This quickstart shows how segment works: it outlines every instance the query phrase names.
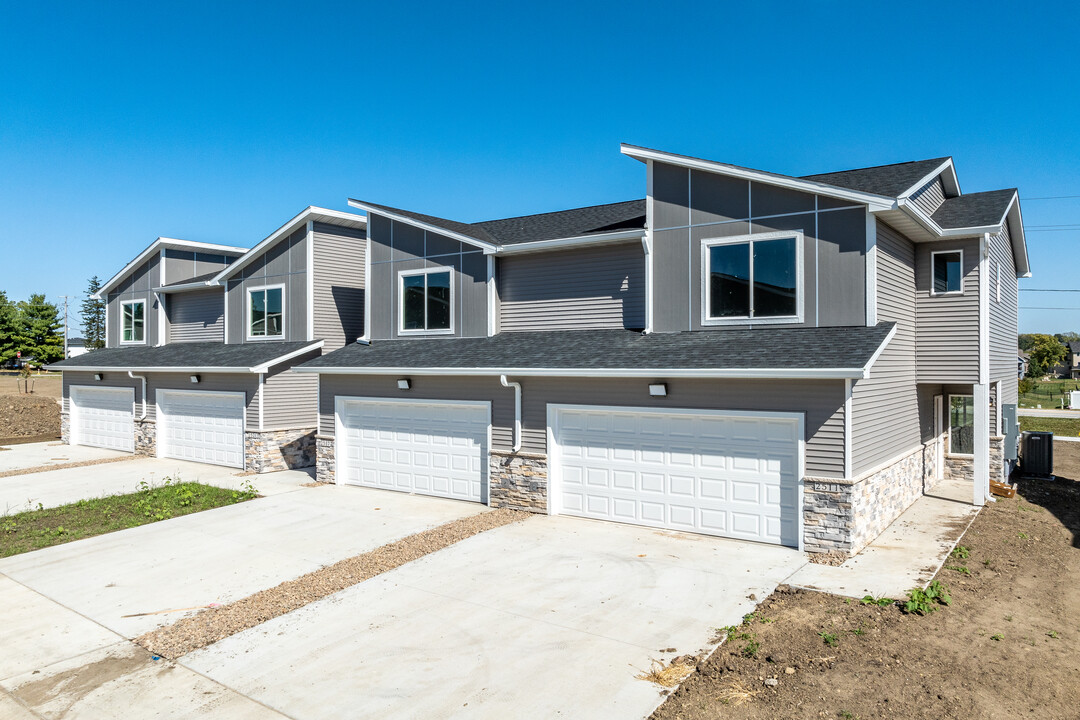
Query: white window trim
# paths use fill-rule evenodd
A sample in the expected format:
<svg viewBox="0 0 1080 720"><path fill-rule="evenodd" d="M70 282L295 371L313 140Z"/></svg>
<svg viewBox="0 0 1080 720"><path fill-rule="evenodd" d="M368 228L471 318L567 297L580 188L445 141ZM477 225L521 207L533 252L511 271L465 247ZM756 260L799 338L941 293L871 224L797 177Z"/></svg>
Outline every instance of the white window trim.
<svg viewBox="0 0 1080 720"><path fill-rule="evenodd" d="M120 300L120 323L118 341L120 345L145 345L147 342L147 303L146 299ZM139 304L143 305L143 340L123 340L125 327L124 316L124 310L125 306Z"/></svg>
<svg viewBox="0 0 1080 720"><path fill-rule="evenodd" d="M455 286L455 271L453 267L445 266L439 266L412 270L403 270L398 272L397 294L398 318L398 334L406 336L427 335L451 335L455 333L455 315L454 308L456 291ZM450 327L446 329L404 329L404 278L413 276L434 274L443 272L449 272L450 308ZM426 323L426 305L427 281L425 276L425 325Z"/></svg>
<svg viewBox="0 0 1080 720"><path fill-rule="evenodd" d="M995 260L996 272L996 302L1001 304L1001 264L1000 260Z"/></svg>
<svg viewBox="0 0 1080 720"><path fill-rule="evenodd" d="M746 325L783 324L803 323L804 319L804 262L803 258L804 234L802 230L792 230L716 238L706 238L701 241L701 270L700 274L701 326ZM714 246L734 244L750 244L751 242L795 238L796 254L796 315L758 318L753 316L716 318L709 317L709 310L711 303L711 290L709 260L709 249ZM753 259L751 246L750 278L751 294L753 282Z"/></svg>
<svg viewBox="0 0 1080 720"><path fill-rule="evenodd" d="M948 438L948 451L944 454L948 457L967 458L974 458L974 453L958 453L952 452L952 441L951 408L951 399L955 397L968 398L972 398L973 412L972 417L973 431L976 427L974 408L974 394L955 393L946 395L944 424L946 437Z"/></svg>
<svg viewBox="0 0 1080 720"><path fill-rule="evenodd" d="M955 296L961 296L965 294L964 287L965 283L964 262L964 252L962 248L956 248L958 249L933 251L931 253L930 278L930 296L934 297ZM954 254L959 252L961 273L960 280L960 290L956 291L936 292L934 288L935 276L935 264L937 255L946 254Z"/></svg>
<svg viewBox="0 0 1080 720"><path fill-rule="evenodd" d="M284 284L271 284L244 288L246 309L245 316L245 338L249 341L262 341L283 340L287 335L287 320L286 293ZM280 288L282 296L281 310L282 320L282 331L280 335L260 335L256 336L251 334L252 314L252 293Z"/></svg>

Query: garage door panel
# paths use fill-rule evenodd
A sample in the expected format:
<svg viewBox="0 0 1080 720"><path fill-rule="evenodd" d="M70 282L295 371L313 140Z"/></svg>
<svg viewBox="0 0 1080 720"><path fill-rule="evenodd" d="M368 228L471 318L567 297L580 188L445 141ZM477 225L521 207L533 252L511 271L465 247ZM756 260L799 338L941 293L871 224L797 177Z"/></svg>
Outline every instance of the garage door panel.
<svg viewBox="0 0 1080 720"><path fill-rule="evenodd" d="M645 412L620 408L555 409L555 512L797 546L799 465L798 421L791 419L733 416L699 411Z"/></svg>
<svg viewBox="0 0 1080 720"><path fill-rule="evenodd" d="M98 447L129 452L134 452L134 390L130 388L115 388L72 386L69 391L72 416L71 438L74 444Z"/></svg>
<svg viewBox="0 0 1080 720"><path fill-rule="evenodd" d="M241 394L198 391L159 389L157 393L158 413L158 444L160 456L240 468L244 468L244 428L245 396Z"/></svg>

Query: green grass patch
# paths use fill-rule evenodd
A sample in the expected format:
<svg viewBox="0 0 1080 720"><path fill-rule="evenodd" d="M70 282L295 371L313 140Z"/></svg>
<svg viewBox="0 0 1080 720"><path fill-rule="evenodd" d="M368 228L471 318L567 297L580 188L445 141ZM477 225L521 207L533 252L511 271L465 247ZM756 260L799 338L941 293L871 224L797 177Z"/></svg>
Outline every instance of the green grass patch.
<svg viewBox="0 0 1080 720"><path fill-rule="evenodd" d="M1080 436L1080 418L1031 417L1027 416L1019 416L1020 431L1037 431L1052 432L1056 435L1075 437Z"/></svg>
<svg viewBox="0 0 1080 720"><path fill-rule="evenodd" d="M0 558L107 533L250 500L258 495L249 481L240 490L231 490L193 482L182 482L178 477L168 478L160 486L141 482L138 492L86 500L54 508L42 508L0 517Z"/></svg>
<svg viewBox="0 0 1080 720"><path fill-rule="evenodd" d="M1060 408L1063 396L1067 407L1069 401L1068 393L1073 390L1080 390L1080 381L1076 380L1053 379L1035 381L1034 389L1030 392L1019 394L1019 406L1034 408L1040 404L1043 409Z"/></svg>

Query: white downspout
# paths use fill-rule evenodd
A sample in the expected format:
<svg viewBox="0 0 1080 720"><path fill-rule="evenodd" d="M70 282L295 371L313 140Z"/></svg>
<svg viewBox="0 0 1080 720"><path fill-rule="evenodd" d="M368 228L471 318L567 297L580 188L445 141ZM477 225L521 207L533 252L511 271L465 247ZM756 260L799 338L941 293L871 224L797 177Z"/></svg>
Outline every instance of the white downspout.
<svg viewBox="0 0 1080 720"><path fill-rule="evenodd" d="M133 379L137 379L141 380L142 386L142 410L141 415L139 418L140 421L145 420L147 413L147 383L145 375L135 375L130 369L128 372L129 377Z"/></svg>
<svg viewBox="0 0 1080 720"><path fill-rule="evenodd" d="M653 264L651 232L647 230L646 235L642 237L642 243L644 251L645 267L645 328L642 334L649 334L653 332Z"/></svg>
<svg viewBox="0 0 1080 720"><path fill-rule="evenodd" d="M504 387L513 388L515 393L515 416L513 440L512 452L516 453L520 451L522 442L521 437L522 414L521 405L521 387L519 383L515 382L508 382L506 374L504 374L500 376L500 382Z"/></svg>

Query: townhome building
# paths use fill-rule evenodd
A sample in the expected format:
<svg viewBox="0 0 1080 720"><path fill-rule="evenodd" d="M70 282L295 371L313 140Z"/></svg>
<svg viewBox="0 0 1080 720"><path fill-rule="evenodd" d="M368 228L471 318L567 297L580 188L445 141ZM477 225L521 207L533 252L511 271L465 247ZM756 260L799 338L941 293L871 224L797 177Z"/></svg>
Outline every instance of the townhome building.
<svg viewBox="0 0 1080 720"><path fill-rule="evenodd" d="M250 249L158 238L101 287L98 297L106 302L107 348L52 365L63 372L62 434L65 442L235 467L259 472L314 464L317 379L293 372L293 366L350 343L364 333L365 217L309 206Z"/></svg>
<svg viewBox="0 0 1080 720"><path fill-rule="evenodd" d="M989 480L1005 478L1015 457L1017 280L1030 272L1016 190L962 194L951 157L796 178L624 144L621 152L643 165L644 199L471 224L361 200L349 202L368 217L367 321L362 339L295 368L319 378L318 475L321 480L791 546L812 552L856 553L920 496L944 480L963 483L973 504L989 498Z"/></svg>

